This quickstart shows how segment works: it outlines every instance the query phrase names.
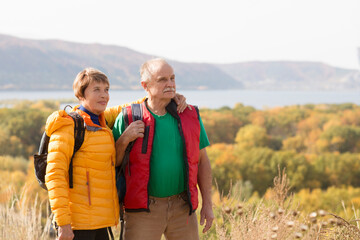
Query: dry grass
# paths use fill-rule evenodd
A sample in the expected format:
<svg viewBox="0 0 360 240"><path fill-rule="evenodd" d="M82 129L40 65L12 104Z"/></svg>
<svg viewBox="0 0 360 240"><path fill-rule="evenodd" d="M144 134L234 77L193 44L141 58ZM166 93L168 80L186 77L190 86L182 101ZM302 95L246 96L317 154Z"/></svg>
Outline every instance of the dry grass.
<svg viewBox="0 0 360 240"><path fill-rule="evenodd" d="M309 214L303 213L295 203L290 192L290 186L285 171L279 171L279 175L274 178L274 186L269 197L264 198L259 201L245 200L236 192L232 192L231 195L221 198L214 210L216 217L214 226L208 234L200 234L201 239L238 240L270 240L274 239L283 240L299 239L304 240L341 240L346 239L351 240L360 239L359 221L357 216L357 212L353 206L353 218L349 221L336 215L320 210L315 211ZM31 240L43 240L56 239L49 233L54 230L51 227L51 221L46 210L48 209L47 202L39 202L36 196L34 201L34 189L29 185L24 187L22 193L17 195L15 189L9 188L5 190L0 188L0 240L14 239ZM113 228L115 235L118 239L119 227Z"/></svg>
<svg viewBox="0 0 360 240"><path fill-rule="evenodd" d="M12 189L8 189L4 195L8 196L8 201L0 204L0 239L5 240L19 239L26 240L44 240L55 239L50 236L51 227L50 226L51 222L49 218L46 218L42 212L43 206L36 199L33 204L29 204L30 200L26 197L29 195L25 187L23 191L20 196L17 196Z"/></svg>
<svg viewBox="0 0 360 240"><path fill-rule="evenodd" d="M229 201L224 200L218 210L218 219L216 223L216 236L204 236L204 239L235 240L269 240L273 239L284 240L300 239L305 240L335 240L346 239L351 240L356 239L360 239L360 232L359 227L351 223L357 223L357 219L349 222L342 218L333 214L328 213L323 210L319 210L308 214L301 213L293 201L288 180L284 169L281 173L279 168L279 175L274 178L274 186L272 190L271 199L263 200L255 203L241 202L233 199ZM229 195L226 199L232 199ZM356 213L354 209L355 218Z"/></svg>

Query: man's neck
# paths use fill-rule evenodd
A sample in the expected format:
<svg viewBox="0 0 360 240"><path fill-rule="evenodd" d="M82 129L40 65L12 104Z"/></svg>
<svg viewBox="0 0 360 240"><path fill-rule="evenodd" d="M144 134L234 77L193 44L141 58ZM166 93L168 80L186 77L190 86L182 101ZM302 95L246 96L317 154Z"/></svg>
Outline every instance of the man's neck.
<svg viewBox="0 0 360 240"><path fill-rule="evenodd" d="M147 103L148 108L155 114L158 115L162 115L166 114L166 106L170 103L171 99L156 99L149 97Z"/></svg>

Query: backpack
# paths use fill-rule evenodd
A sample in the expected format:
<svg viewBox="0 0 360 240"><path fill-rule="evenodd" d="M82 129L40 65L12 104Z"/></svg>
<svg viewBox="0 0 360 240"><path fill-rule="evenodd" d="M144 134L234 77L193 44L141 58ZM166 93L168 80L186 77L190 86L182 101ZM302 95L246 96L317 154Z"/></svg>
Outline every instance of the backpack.
<svg viewBox="0 0 360 240"><path fill-rule="evenodd" d="M47 190L45 183L45 178L47 162L48 151L48 147L50 136L48 136L44 130L40 143L39 150L38 154L34 154L34 163L35 175L40 186L46 190ZM70 161L69 170L69 187L73 189L73 160L75 153L79 150L82 145L84 140L85 130L84 120L80 114L76 112L71 112L67 115L71 116L74 122L74 136L75 142L74 147L73 154ZM66 109L67 105L65 108Z"/></svg>
<svg viewBox="0 0 360 240"><path fill-rule="evenodd" d="M118 239L122 240L123 238L124 222L124 207L123 207L126 190L125 169L129 162L129 158L130 152L134 144L135 140L128 144L127 148L126 148L123 160L120 166L116 168L116 185L118 194L120 209L120 219L121 227L120 238ZM143 116L141 104L131 104L132 118L132 122L143 119ZM122 111L124 118L125 125L125 129L127 128L129 124L129 120L126 108L123 108ZM129 173L130 175L130 170Z"/></svg>

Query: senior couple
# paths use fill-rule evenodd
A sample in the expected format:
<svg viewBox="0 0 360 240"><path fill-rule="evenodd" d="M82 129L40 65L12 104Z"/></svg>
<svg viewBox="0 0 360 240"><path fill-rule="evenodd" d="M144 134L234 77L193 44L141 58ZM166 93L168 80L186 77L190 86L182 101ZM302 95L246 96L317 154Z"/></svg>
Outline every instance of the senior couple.
<svg viewBox="0 0 360 240"><path fill-rule="evenodd" d="M202 207L200 213L200 225L205 223L204 232L210 229L214 217L212 209L211 192L211 167L205 148L210 144L197 109L186 104L184 96L176 94L175 74L172 67L163 59L153 59L144 63L140 70L141 84L148 96L133 103L139 103L143 116L142 120L132 121L131 117L132 111L130 104L107 108L110 84L106 75L96 69L88 68L80 72L74 80L73 87L75 95L80 100L80 106L73 108L83 117L86 130L83 146L76 152L73 161L73 188L69 189L68 172L74 144L74 122L63 109L54 113L47 119L46 132L50 137L48 160L45 179L51 207L58 229L58 240L76 239L109 240L108 228L118 224L119 216L119 207L115 176L115 166L121 166L127 146L134 141L125 170L126 192L124 201L125 215L125 240L143 239L160 240L163 233L168 240L189 239L199 239L196 212L198 205L198 186L202 196Z"/></svg>

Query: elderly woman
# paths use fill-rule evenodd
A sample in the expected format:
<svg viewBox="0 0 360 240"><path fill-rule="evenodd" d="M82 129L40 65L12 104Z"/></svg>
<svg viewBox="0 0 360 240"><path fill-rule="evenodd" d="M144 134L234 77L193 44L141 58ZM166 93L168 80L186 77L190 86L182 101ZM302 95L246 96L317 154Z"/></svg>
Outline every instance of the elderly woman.
<svg viewBox="0 0 360 240"><path fill-rule="evenodd" d="M51 208L58 226L58 239L94 239L109 240L107 228L117 224L119 209L115 178L115 151L112 131L107 127L104 114L109 98L109 81L105 74L95 69L87 68L78 74L73 84L75 96L80 100L80 106L73 109L83 117L86 129L83 145L76 153L73 160L73 188L69 188L68 170L74 144L74 123L64 110L53 113L48 119L46 125L46 132L50 137L48 160L45 180L48 191Z"/></svg>

